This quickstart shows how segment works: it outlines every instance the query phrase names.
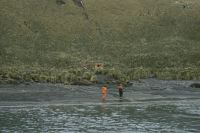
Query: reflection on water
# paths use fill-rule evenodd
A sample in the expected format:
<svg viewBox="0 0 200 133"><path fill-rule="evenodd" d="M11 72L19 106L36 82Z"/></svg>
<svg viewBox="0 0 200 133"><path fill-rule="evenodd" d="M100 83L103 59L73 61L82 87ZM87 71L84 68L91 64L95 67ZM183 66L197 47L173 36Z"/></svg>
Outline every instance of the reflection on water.
<svg viewBox="0 0 200 133"><path fill-rule="evenodd" d="M101 98L101 102L104 103L108 102L107 101L107 97L103 96Z"/></svg>
<svg viewBox="0 0 200 133"><path fill-rule="evenodd" d="M0 132L41 132L98 132L134 132L178 132L182 133L187 132L196 132L200 131L200 107L187 104L149 104L145 106L138 104L123 102L123 99L119 99L122 101L110 104L107 102L97 104L85 105L58 105L40 106L8 107L0 107Z"/></svg>

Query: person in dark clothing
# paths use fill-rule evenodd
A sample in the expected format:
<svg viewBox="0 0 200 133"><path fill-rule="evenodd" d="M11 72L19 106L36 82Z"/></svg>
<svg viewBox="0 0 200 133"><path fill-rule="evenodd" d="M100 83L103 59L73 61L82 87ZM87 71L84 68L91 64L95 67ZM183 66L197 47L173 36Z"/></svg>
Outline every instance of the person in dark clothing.
<svg viewBox="0 0 200 133"><path fill-rule="evenodd" d="M122 84L119 84L117 87L117 88L119 92L119 96L122 97L123 96L123 92L124 88Z"/></svg>

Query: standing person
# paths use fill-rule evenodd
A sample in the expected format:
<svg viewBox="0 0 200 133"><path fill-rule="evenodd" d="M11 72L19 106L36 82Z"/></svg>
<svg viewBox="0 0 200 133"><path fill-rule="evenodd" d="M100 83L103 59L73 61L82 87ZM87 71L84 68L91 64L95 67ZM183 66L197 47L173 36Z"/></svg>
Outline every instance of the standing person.
<svg viewBox="0 0 200 133"><path fill-rule="evenodd" d="M102 99L105 99L107 95L107 85L105 85L101 88L102 94Z"/></svg>
<svg viewBox="0 0 200 133"><path fill-rule="evenodd" d="M122 97L123 96L123 92L124 88L122 84L118 84L117 88L119 92L119 96Z"/></svg>

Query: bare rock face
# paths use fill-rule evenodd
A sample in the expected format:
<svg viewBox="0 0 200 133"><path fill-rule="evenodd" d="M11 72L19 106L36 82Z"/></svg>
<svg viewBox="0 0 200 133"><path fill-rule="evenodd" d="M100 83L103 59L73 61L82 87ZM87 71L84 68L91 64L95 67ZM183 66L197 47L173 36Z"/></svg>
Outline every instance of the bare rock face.
<svg viewBox="0 0 200 133"><path fill-rule="evenodd" d="M190 87L195 88L200 88L200 83L194 83L190 85Z"/></svg>
<svg viewBox="0 0 200 133"><path fill-rule="evenodd" d="M74 4L80 7L84 8L83 0L73 0Z"/></svg>
<svg viewBox="0 0 200 133"><path fill-rule="evenodd" d="M88 21L89 17L89 16L86 11L85 8L83 0L72 0L77 7L78 5L78 7L83 9L83 13L82 11L83 16L85 16L85 17ZM66 4L65 0L56 0L56 4L60 6L62 6Z"/></svg>

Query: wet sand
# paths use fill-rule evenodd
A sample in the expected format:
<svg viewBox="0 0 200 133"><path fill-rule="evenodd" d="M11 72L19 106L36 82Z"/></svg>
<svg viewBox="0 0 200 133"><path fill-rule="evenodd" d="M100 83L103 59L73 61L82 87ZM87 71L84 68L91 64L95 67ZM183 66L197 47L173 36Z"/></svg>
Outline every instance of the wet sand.
<svg viewBox="0 0 200 133"><path fill-rule="evenodd" d="M83 102L99 103L101 98L101 85L89 86L75 86L56 84L42 84L39 83L27 85L23 84L19 85L0 85L0 105L4 105L21 104L32 103L36 104L47 103L51 104L56 103L85 103ZM133 85L129 87L125 88L123 100L126 102L154 101L168 100L170 101L177 100L181 100L200 99L200 88L193 88L189 86L193 83L200 83L200 81L175 81L171 80L171 81L151 79L144 79L146 80L132 81ZM108 91L107 102L111 102L119 100L118 92L115 85L108 85Z"/></svg>

